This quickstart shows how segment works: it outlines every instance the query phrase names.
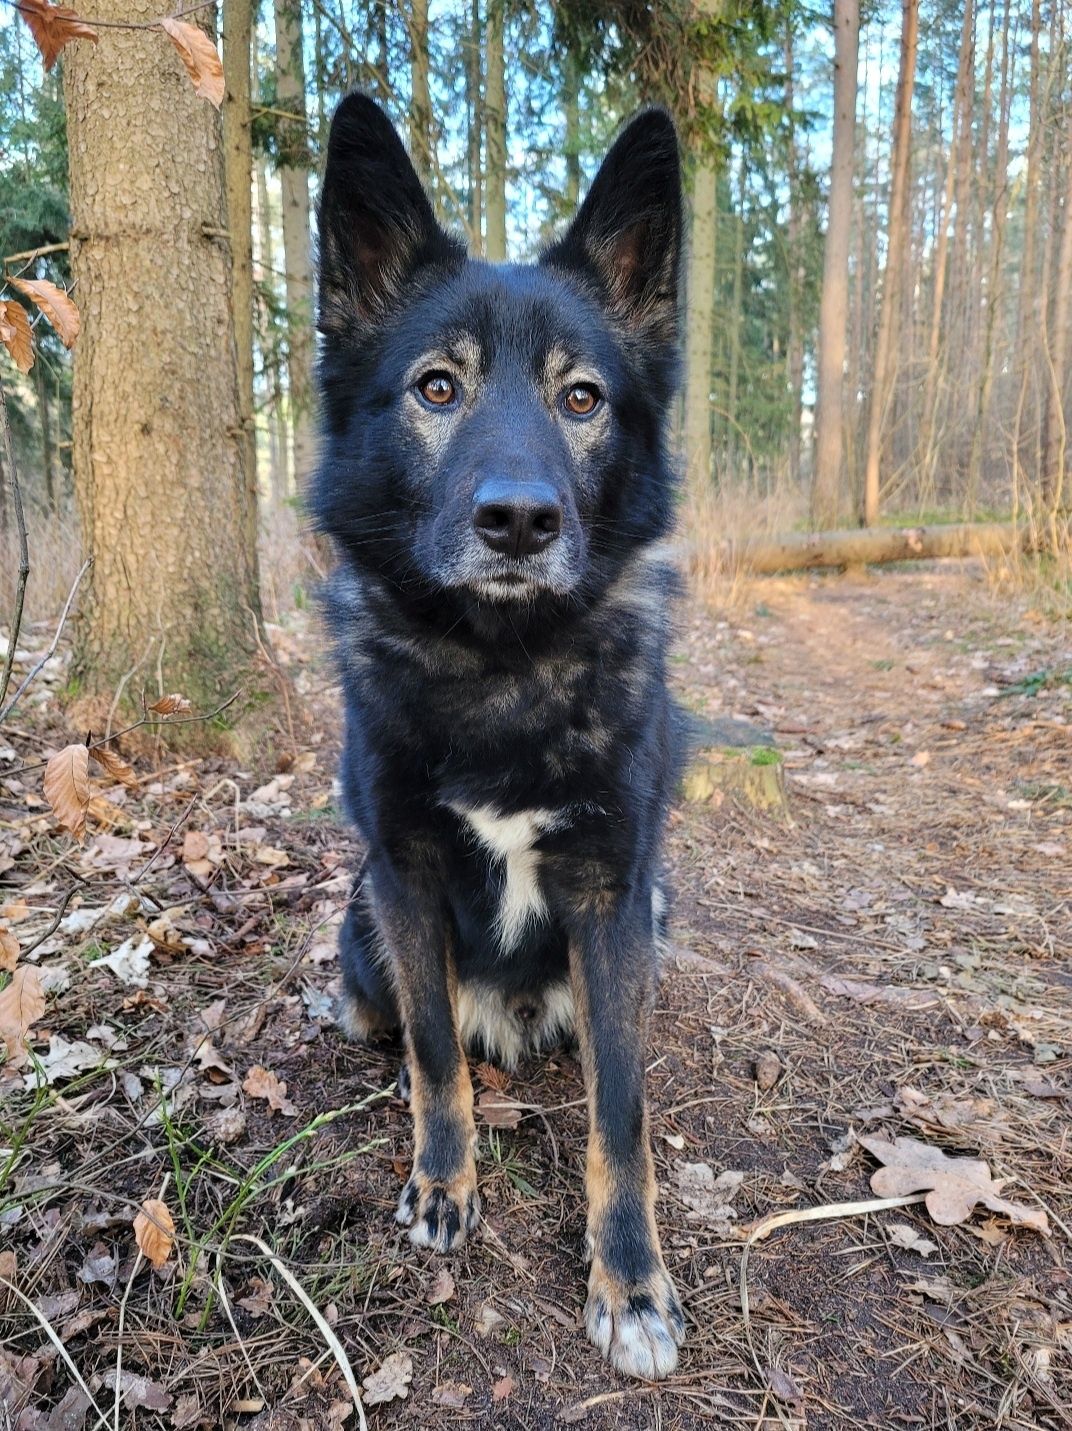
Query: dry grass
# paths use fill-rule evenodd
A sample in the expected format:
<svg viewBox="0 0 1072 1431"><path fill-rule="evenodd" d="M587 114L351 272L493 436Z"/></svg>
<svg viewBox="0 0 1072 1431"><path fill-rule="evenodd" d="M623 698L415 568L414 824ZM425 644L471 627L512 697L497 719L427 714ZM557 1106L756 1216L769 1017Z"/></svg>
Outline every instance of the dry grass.
<svg viewBox="0 0 1072 1431"><path fill-rule="evenodd" d="M817 576L737 585L733 609L688 605L673 671L684 701L698 716L742 718L775 735L786 768L790 823L713 802L682 807L670 826L676 951L659 997L649 1079L664 1242L691 1327L680 1371L664 1388L626 1384L603 1365L580 1331L585 1119L579 1070L568 1053L525 1067L508 1090L527 1109L516 1129L481 1128L480 1170L487 1225L472 1245L446 1260L456 1287L443 1301L430 1296L440 1261L412 1251L389 1217L407 1168L409 1113L391 1092L399 1051L348 1046L329 1021L332 932L357 852L331 801L337 710L312 623L285 615L281 647L300 665L321 730L283 795L249 797L272 772L171 765L118 808L112 833L163 851L141 879L148 853L122 874L58 838L31 803L39 776L0 774L0 851L11 850L7 896L31 910L11 926L27 946L75 882L83 908L102 907L132 888L148 905L123 907L39 959L71 982L53 994L34 1049L46 1056L50 1031L105 1051L110 1062L38 1089L6 1084L0 1116L0 1274L0 1332L12 1422L37 1431L79 1377L111 1418L116 1363L169 1399L167 1411L121 1404L120 1425L330 1429L351 1400L327 1327L359 1381L394 1353L413 1364L409 1399L367 1407L369 1425L684 1427L1052 1431L1067 1427L1072 1355L1070 1078L1072 1041L1072 810L1068 710L1072 641L1031 599L992 594L979 568L949 563L856 580ZM863 1131L914 1135L949 1151L985 1157L1011 1197L1049 1210L1049 1240L981 1212L963 1226L937 1228L917 1206L781 1227L748 1253L748 1326L740 1314L746 1230L774 1213L869 1199L873 1162L852 1137ZM161 1272L136 1265L131 1216L167 1179L177 1247ZM178 936L154 946L142 990L91 962L157 918L166 907ZM722 1215L696 1215L678 1193L683 1163L742 1173ZM241 1086L256 1064L284 1080L295 1114L275 1113ZM187 828L219 841L210 878L198 878L177 855ZM10 741L28 761L61 732L43 724ZM779 1077L760 1088L756 1059L773 1051ZM901 1224L936 1245L929 1256L902 1244ZM286 865L257 858L263 848L284 852Z"/></svg>

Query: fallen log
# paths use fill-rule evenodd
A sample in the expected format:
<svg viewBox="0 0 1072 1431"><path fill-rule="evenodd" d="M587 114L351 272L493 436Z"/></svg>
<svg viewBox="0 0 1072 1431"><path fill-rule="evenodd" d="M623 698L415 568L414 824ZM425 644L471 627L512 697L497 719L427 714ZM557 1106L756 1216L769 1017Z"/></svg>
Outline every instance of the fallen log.
<svg viewBox="0 0 1072 1431"><path fill-rule="evenodd" d="M749 538L723 543L724 560L729 568L742 568L757 574L771 574L776 572L955 557L1002 556L1019 549L1028 549L1034 544L1030 529L1010 522L921 526L906 528L872 528Z"/></svg>

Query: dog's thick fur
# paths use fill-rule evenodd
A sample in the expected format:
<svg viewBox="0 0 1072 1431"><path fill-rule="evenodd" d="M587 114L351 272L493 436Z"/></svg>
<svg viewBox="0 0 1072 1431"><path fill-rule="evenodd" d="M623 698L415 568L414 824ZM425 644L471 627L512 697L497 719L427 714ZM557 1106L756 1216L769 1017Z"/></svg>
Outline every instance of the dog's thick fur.
<svg viewBox="0 0 1072 1431"><path fill-rule="evenodd" d="M345 686L347 724L342 779L347 809L368 847L341 936L345 1023L360 1037L404 1028L412 1093L416 1158L397 1213L415 1243L448 1251L479 1221L472 1093L465 1050L505 1062L576 1031L588 1092L589 1336L620 1370L645 1377L665 1376L674 1366L685 1323L663 1261L654 1219L655 1192L643 1083L661 901L657 872L662 827L679 766L679 720L664 683L671 572L659 544L671 527L674 488L666 435L676 379L681 198L676 134L662 111L642 112L617 139L568 233L530 267L475 262L438 225L398 136L374 102L353 94L334 115L320 213L323 451L313 504L341 557L329 600ZM536 517L513 501L542 501Z"/></svg>

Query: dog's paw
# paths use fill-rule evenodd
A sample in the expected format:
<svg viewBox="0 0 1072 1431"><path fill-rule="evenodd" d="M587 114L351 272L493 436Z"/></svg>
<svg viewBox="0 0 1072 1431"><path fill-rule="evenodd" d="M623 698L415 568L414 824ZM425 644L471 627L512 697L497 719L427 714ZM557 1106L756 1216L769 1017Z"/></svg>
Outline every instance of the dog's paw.
<svg viewBox="0 0 1072 1431"><path fill-rule="evenodd" d="M475 1167L448 1183L436 1182L415 1170L401 1193L395 1219L408 1229L412 1244L445 1253L459 1247L478 1224L480 1217L480 1201L476 1186Z"/></svg>
<svg viewBox="0 0 1072 1431"><path fill-rule="evenodd" d="M617 1370L627 1375L648 1380L663 1379L677 1366L678 1346L684 1337L685 1325L680 1302L670 1277L662 1266L646 1279L632 1283L613 1277L597 1257L590 1273L585 1319L589 1339Z"/></svg>

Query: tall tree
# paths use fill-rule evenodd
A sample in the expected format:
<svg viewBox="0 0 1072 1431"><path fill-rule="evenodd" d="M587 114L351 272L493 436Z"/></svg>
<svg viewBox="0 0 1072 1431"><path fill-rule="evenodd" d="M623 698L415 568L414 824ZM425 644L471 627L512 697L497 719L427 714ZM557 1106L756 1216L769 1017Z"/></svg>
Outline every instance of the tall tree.
<svg viewBox="0 0 1072 1431"><path fill-rule="evenodd" d="M787 183L788 213L786 241L787 299L787 331L786 374L789 388L791 411L788 460L790 484L796 491L801 481L801 435L805 352L801 306L805 274L802 252L802 239L799 148L796 129L794 71L794 14L787 8L784 39L785 83L784 108L789 119L788 166Z"/></svg>
<svg viewBox="0 0 1072 1431"><path fill-rule="evenodd" d="M477 253L482 251L483 190L482 159L482 140L484 121L484 111L482 93L481 34L480 0L471 0L468 34L466 38L467 155L468 224L472 249Z"/></svg>
<svg viewBox="0 0 1072 1431"><path fill-rule="evenodd" d="M426 187L430 187L432 176L433 139L429 73L429 31L428 0L411 0L408 17L411 61L410 65L411 99L409 119L410 151L417 171Z"/></svg>
<svg viewBox="0 0 1072 1431"><path fill-rule="evenodd" d="M313 387L313 284L311 250L309 179L310 158L307 129L301 0L274 0L276 51L276 89L279 108L286 117L280 120L278 135L286 300L288 320L287 370L293 440L295 483L301 487L311 472L315 456L315 421Z"/></svg>
<svg viewBox="0 0 1072 1431"><path fill-rule="evenodd" d="M251 124L252 0L223 0L223 56L225 92L222 115L224 145L227 222L232 264L232 301L237 360L240 430L244 477L247 492L246 509L249 524L246 536L250 565L257 570L257 494L256 439L254 419L254 351L252 209L252 129Z"/></svg>
<svg viewBox="0 0 1072 1431"><path fill-rule="evenodd" d="M898 313L899 287L908 230L908 181L911 140L912 99L914 90L918 41L918 0L903 0L900 57L893 140L886 261L883 280L879 323L869 407L864 476L862 517L865 525L874 525L878 521L880 490L880 462L884 419L892 375L896 318Z"/></svg>
<svg viewBox="0 0 1072 1431"><path fill-rule="evenodd" d="M503 262L507 256L507 136L508 132L504 53L505 0L488 0L486 27L486 82L485 89L486 163L485 202L486 254L491 261Z"/></svg>
<svg viewBox="0 0 1072 1431"><path fill-rule="evenodd" d="M108 30L108 44L71 46L63 58L70 164L71 262L84 320L75 360L74 475L85 546L94 558L89 609L76 628L74 668L83 693L98 700L98 720L118 694L131 699L158 679L208 709L249 678L258 596L247 540L249 495L243 465L220 118L213 107L195 95L177 55L153 23L160 11L154 0L99 0L95 17L142 27ZM137 136L137 142L117 144L117 136Z"/></svg>
<svg viewBox="0 0 1072 1431"><path fill-rule="evenodd" d="M817 528L835 524L840 510L841 479L844 432L843 401L855 146L855 124L858 78L859 0L835 0L833 21L835 42L833 147L819 320L817 418L811 519Z"/></svg>

